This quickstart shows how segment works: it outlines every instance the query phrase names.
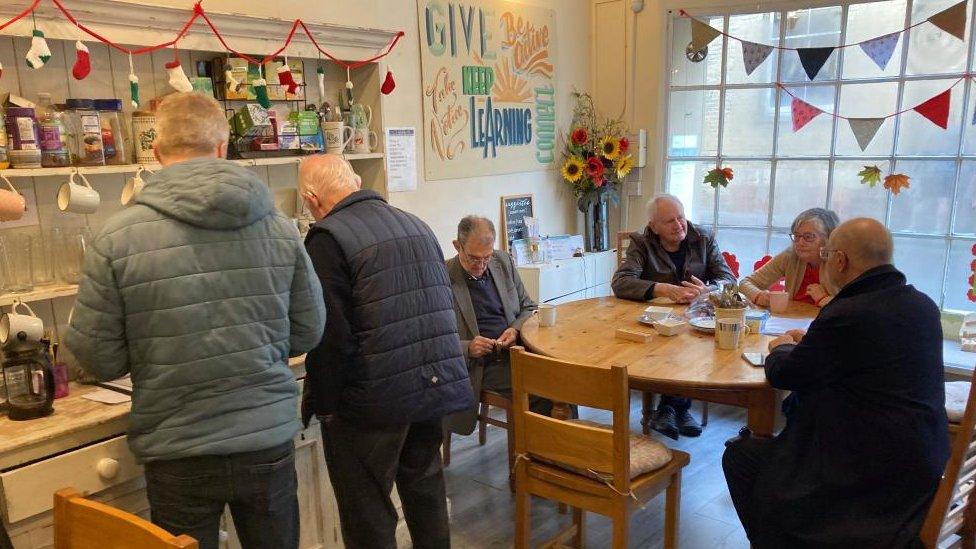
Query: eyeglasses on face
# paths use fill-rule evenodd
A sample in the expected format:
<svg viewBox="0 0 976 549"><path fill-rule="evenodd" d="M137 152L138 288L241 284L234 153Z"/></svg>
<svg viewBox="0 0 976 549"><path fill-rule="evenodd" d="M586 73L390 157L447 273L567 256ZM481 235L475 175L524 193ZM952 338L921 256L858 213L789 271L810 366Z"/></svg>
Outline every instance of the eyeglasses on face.
<svg viewBox="0 0 976 549"><path fill-rule="evenodd" d="M462 246L462 251L469 262L476 264L487 264L490 262L492 255L484 256L485 257L474 256L466 252Z"/></svg>
<svg viewBox="0 0 976 549"><path fill-rule="evenodd" d="M806 243L813 243L821 236L816 233L806 232L808 233L790 233L789 236L792 241L796 242L797 240L801 240Z"/></svg>

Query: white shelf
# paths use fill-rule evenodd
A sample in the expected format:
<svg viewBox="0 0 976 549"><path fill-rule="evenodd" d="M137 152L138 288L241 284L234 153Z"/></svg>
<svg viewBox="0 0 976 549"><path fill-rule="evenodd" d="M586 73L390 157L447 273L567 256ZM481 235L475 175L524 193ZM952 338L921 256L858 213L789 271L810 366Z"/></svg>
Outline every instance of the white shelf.
<svg viewBox="0 0 976 549"><path fill-rule="evenodd" d="M134 173L141 167L155 172L162 168L157 162L148 164L138 164L116 165L89 167L34 168L18 169L6 169L0 170L0 174L9 178L24 177L67 176L76 171L85 175ZM306 155L250 159L233 160L240 165L249 166L297 165ZM384 158L384 154L380 152L361 154L347 154L343 155L346 160L353 161Z"/></svg>
<svg viewBox="0 0 976 549"><path fill-rule="evenodd" d="M29 292L15 293L11 293L7 292L0 294L0 306L10 306L16 299L25 302L33 302L47 300L61 297L77 295L78 290L78 286L73 284L64 284L60 283L37 287Z"/></svg>

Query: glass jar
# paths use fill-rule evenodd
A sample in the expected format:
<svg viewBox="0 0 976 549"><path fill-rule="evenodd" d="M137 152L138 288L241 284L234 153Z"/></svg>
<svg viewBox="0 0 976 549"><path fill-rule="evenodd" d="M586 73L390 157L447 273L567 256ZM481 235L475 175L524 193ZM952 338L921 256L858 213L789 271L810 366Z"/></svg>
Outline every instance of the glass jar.
<svg viewBox="0 0 976 549"><path fill-rule="evenodd" d="M8 136L10 150L39 150L39 135L34 108L11 107L7 109L6 118L6 132Z"/></svg>
<svg viewBox="0 0 976 549"><path fill-rule="evenodd" d="M155 120L155 116L153 112L149 111L135 111L132 115L133 148L135 153L135 162L138 164L154 163L156 161L154 153L153 146L156 137Z"/></svg>
<svg viewBox="0 0 976 549"><path fill-rule="evenodd" d="M26 292L32 290L32 261L30 235L24 234L12 234L0 238L0 246L2 250L1 257L4 264L4 269L7 275L7 290L13 292Z"/></svg>
<svg viewBox="0 0 976 549"><path fill-rule="evenodd" d="M53 262L52 244L49 232L46 239L44 235L35 235L31 237L32 277L32 282L34 286L41 285L50 284L54 282L55 278Z"/></svg>
<svg viewBox="0 0 976 549"><path fill-rule="evenodd" d="M41 166L46 167L63 167L71 165L67 144L68 132L64 120L64 112L56 109L51 101L51 95L47 93L39 93L36 113L39 128L41 156Z"/></svg>
<svg viewBox="0 0 976 549"><path fill-rule="evenodd" d="M105 161L106 165L113 165L128 164L128 159L126 153L121 120L123 104L122 100L116 99L99 99L94 102L99 114Z"/></svg>
<svg viewBox="0 0 976 549"><path fill-rule="evenodd" d="M69 144L73 164L81 166L104 166L105 160L102 137L102 131L99 113L95 108L95 102L90 99L67 99L66 104L69 115L69 123L72 135Z"/></svg>
<svg viewBox="0 0 976 549"><path fill-rule="evenodd" d="M76 284L80 281L82 270L83 260L87 246L91 240L91 234L87 228L72 228L65 230L58 228L53 228L51 239L55 247L55 257L57 258L56 271L57 278L61 281L68 284Z"/></svg>

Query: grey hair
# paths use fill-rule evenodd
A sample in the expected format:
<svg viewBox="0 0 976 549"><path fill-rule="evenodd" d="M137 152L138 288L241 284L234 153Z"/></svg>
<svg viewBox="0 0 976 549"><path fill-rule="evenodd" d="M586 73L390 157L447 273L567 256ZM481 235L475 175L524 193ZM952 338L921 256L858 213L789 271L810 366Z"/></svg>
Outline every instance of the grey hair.
<svg viewBox="0 0 976 549"><path fill-rule="evenodd" d="M667 193L659 193L652 196L648 201L646 206L647 216L648 220L653 220L657 211L658 203L663 200L670 200L678 204L683 208L683 204L677 196Z"/></svg>
<svg viewBox="0 0 976 549"><path fill-rule="evenodd" d="M492 221L486 217L474 215L468 215L461 219L457 228L457 239L461 245L465 244L472 235L476 235L480 236L486 233L490 233L491 241L494 241L496 234L494 225Z"/></svg>
<svg viewBox="0 0 976 549"><path fill-rule="evenodd" d="M839 217L834 211L822 208L812 208L804 211L797 215L791 226L791 233L795 233L799 226L803 223L809 221L816 223L824 234L824 237L828 237L840 223Z"/></svg>

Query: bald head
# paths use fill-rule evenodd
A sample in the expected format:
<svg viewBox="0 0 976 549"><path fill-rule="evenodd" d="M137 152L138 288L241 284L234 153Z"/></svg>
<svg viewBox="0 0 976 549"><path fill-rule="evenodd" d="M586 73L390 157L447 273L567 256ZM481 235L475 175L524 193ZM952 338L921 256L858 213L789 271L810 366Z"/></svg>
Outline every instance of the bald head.
<svg viewBox="0 0 976 549"><path fill-rule="evenodd" d="M299 167L299 186L302 193L314 195L326 213L343 199L360 188L361 182L360 176L356 175L348 161L336 154L322 154L309 157L302 161Z"/></svg>
<svg viewBox="0 0 976 549"><path fill-rule="evenodd" d="M893 240L891 234L879 221L869 218L855 218L840 224L829 237L827 249L842 254L832 253L827 262L828 272L832 282L840 288L870 269L891 263L893 256Z"/></svg>

